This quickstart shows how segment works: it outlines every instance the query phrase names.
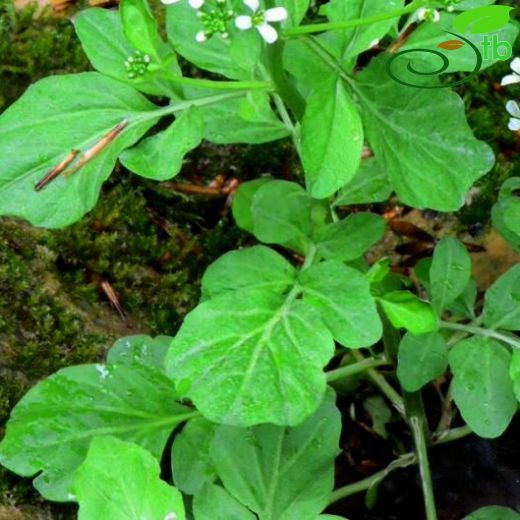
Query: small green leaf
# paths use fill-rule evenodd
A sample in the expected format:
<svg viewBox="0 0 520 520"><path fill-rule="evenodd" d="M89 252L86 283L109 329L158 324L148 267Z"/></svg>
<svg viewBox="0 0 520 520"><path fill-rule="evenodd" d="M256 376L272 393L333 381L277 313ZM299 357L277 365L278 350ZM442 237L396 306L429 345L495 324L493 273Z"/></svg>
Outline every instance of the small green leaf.
<svg viewBox="0 0 520 520"><path fill-rule="evenodd" d="M471 279L460 296L447 307L450 312L455 316L466 318L475 319L475 306L478 293L478 289L475 281Z"/></svg>
<svg viewBox="0 0 520 520"><path fill-rule="evenodd" d="M439 314L460 296L466 287L470 280L471 274L471 260L464 245L458 240L452 237L443 237L435 249L432 263L430 269L430 281L432 304Z"/></svg>
<svg viewBox="0 0 520 520"><path fill-rule="evenodd" d="M351 60L385 36L392 26L396 23L396 19L388 19L378 22L359 26L354 28L332 31L326 35L329 44L339 59L346 61ZM332 0L321 8L320 14L326 15L331 22L340 22L380 16L392 11L398 10L404 6L404 0Z"/></svg>
<svg viewBox="0 0 520 520"><path fill-rule="evenodd" d="M206 484L212 484L217 477L209 453L209 448L214 436L217 425L202 417L191 420L186 424L181 433L175 436L171 451L172 461L172 471L174 484L184 493L191 495L199 495Z"/></svg>
<svg viewBox="0 0 520 520"><path fill-rule="evenodd" d="M361 166L354 178L345 186L341 190L334 202L334 206L346 206L358 204L366 204L386 201L389 197L392 191L392 187L389 182L384 169L378 161L374 158L370 158L362 161Z"/></svg>
<svg viewBox="0 0 520 520"><path fill-rule="evenodd" d="M173 338L169 336L158 336L153 338L145 335L136 335L121 338L114 343L107 355L107 363L112 364L129 364L140 363L153 368L164 371L164 359L167 351Z"/></svg>
<svg viewBox="0 0 520 520"><path fill-rule="evenodd" d="M255 236L264 243L286 245L300 252L305 253L309 247L311 232L311 220L312 200L302 187L295 183L279 180L274 180L261 186L254 195L251 208L253 219L253 228Z"/></svg>
<svg viewBox="0 0 520 520"><path fill-rule="evenodd" d="M516 265L499 277L487 291L485 295L483 314L484 322L487 328L494 329L520 330L520 265Z"/></svg>
<svg viewBox="0 0 520 520"><path fill-rule="evenodd" d="M461 13L455 19L453 23L456 30L463 34L470 32L471 34L492 33L501 29L510 21L510 12L514 8L507 6L495 6L484 6Z"/></svg>
<svg viewBox="0 0 520 520"><path fill-rule="evenodd" d="M434 331L438 326L438 318L432 307L428 302L421 300L411 293L407 291L395 291L386 294L379 299L385 313L395 328L404 328L415 335L419 335Z"/></svg>
<svg viewBox="0 0 520 520"><path fill-rule="evenodd" d="M178 383L178 391L192 400L205 417L215 422L245 426L266 422L288 425L296 424L315 411L325 391L326 383L323 369L333 355L334 345L332 337L316 311L290 293L282 296L267 290L249 290L243 289L205 301L188 314L172 344L166 360L167 371Z"/></svg>
<svg viewBox="0 0 520 520"><path fill-rule="evenodd" d="M0 445L0 463L18 475L31 476L39 473L33 484L46 499L58 501L70 501L70 488L75 471L84 459L92 438L99 435L114 435L121 439L137 442L159 459L172 429L192 414L192 410L176 403L177 395L172 381L160 372L142 364L118 364L114 365L84 365L65 368L33 387L14 408L7 424L6 434Z"/></svg>
<svg viewBox="0 0 520 520"><path fill-rule="evenodd" d="M216 144L235 144L239 143L258 144L279 140L290 135L291 131L276 116L271 107L269 96L262 92L249 92L244 97L225 100L211 106L204 107L203 115L205 124L205 131L204 138ZM207 93L214 93L214 91L207 91Z"/></svg>
<svg viewBox="0 0 520 520"><path fill-rule="evenodd" d="M204 122L197 108L191 107L185 111L165 130L140 142L137 146L126 150L122 153L120 159L123 165L131 171L144 177L156 180L167 180L173 178L180 172L183 165L184 156L190 151L198 146L202 140L204 131Z"/></svg>
<svg viewBox="0 0 520 520"><path fill-rule="evenodd" d="M520 520L520 515L515 511L509 508L497 506L488 506L480 509L472 513L462 520Z"/></svg>
<svg viewBox="0 0 520 520"><path fill-rule="evenodd" d="M402 387L409 392L414 392L420 390L423 386L439 377L446 371L448 363L448 346L443 336L437 333L430 333L417 336L407 333L402 340L399 346L397 376Z"/></svg>
<svg viewBox="0 0 520 520"><path fill-rule="evenodd" d="M506 348L496 341L480 337L474 337L460 342L451 349L449 356L449 363L454 375L453 388L453 397L465 421L477 435L487 438L496 438L505 431L517 409L517 402L509 372L511 360L511 355Z"/></svg>
<svg viewBox="0 0 520 520"><path fill-rule="evenodd" d="M254 196L260 187L274 179L267 177L260 177L260 178L247 182L241 183L233 198L232 207L232 213L238 227L251 233L254 233L254 224L252 211L251 209Z"/></svg>
<svg viewBox="0 0 520 520"><path fill-rule="evenodd" d="M360 116L350 94L346 91L343 80L333 78L324 81L320 87L310 96L302 123L301 136L301 155L306 177L307 188L314 198L327 198L353 179L360 165L363 142L363 129Z"/></svg>
<svg viewBox="0 0 520 520"><path fill-rule="evenodd" d="M510 368L510 376L514 386L514 391L518 401L520 401L520 351L514 349L512 353L512 358Z"/></svg>
<svg viewBox="0 0 520 520"><path fill-rule="evenodd" d="M158 31L158 24L149 7L147 0L120 0L120 10L119 8L124 34L134 48L147 54L160 61L160 50L163 44Z"/></svg>
<svg viewBox="0 0 520 520"><path fill-rule="evenodd" d="M256 520L258 517L249 510L220 486L214 485L206 485L203 490L194 497L193 506L194 516L195 520L206 520L210 518L213 520Z"/></svg>
<svg viewBox="0 0 520 520"><path fill-rule="evenodd" d="M120 520L168 519L185 520L185 515L182 497L178 491L160 479L160 464L148 451L133 443L121 441L114 437L94 437L85 460L78 469L74 483L74 491L80 506L78 520L97 520L101 519Z"/></svg>
<svg viewBox="0 0 520 520"><path fill-rule="evenodd" d="M358 348L371 346L380 339L382 332L381 324L367 278L360 272L336 261L327 261L311 267L301 273L299 281L304 295L304 301L317 309L321 314L323 320L332 332L335 340L348 348Z"/></svg>
<svg viewBox="0 0 520 520"><path fill-rule="evenodd" d="M204 274L202 281L202 294L204 299L218 296L227 292L242 289L267 289L280 294L289 287L293 285L296 279L296 270L287 260L273 250L264 246L256 246L227 253L211 264Z"/></svg>
<svg viewBox="0 0 520 520"><path fill-rule="evenodd" d="M103 74L126 83L143 92L154 95L167 96L173 98L178 98L177 87L169 82L163 71L159 69L153 72L149 70L143 77L130 79L124 63L134 54L135 49L126 38L123 31L121 20L118 12L106 9L96 8L90 8L79 12L74 18L74 26L83 48L94 68ZM164 59L168 58L170 72L176 75L181 75L174 53L166 45L162 52Z"/></svg>
<svg viewBox="0 0 520 520"><path fill-rule="evenodd" d="M355 213L338 222L332 223L320 229L316 234L315 241L318 249L318 253L324 258L330 260L350 261L358 258L378 242L384 235L386 228L386 221L378 215L371 213Z"/></svg>
<svg viewBox="0 0 520 520"><path fill-rule="evenodd" d="M334 460L338 453L341 424L340 414L335 405L335 394L329 390L315 413L297 426L290 428L266 424L247 429L221 425L217 430L210 451L218 475L228 492L264 520L313 520L328 504L334 481Z"/></svg>

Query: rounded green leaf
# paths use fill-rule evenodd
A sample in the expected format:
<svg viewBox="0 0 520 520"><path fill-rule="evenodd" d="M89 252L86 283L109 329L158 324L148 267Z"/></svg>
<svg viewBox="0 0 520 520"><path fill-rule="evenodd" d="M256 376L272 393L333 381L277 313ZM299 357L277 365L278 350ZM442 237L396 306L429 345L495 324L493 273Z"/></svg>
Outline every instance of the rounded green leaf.
<svg viewBox="0 0 520 520"><path fill-rule="evenodd" d="M128 365L124 364L104 365L99 364L69 367L61 370L32 388L15 407L7 424L6 434L0 445L0 463L12 471L23 476L32 476L39 473L33 484L45 498L57 501L70 501L70 487L75 471L84 459L93 437L101 435L114 435L121 439L135 442L150 451L159 460L165 444L175 426L193 415L192 410L176 403L177 395L172 381L156 370L140 364Z"/></svg>
<svg viewBox="0 0 520 520"><path fill-rule="evenodd" d="M336 341L349 348L358 348L371 346L380 339L382 332L382 326L377 311L375 301L370 292L370 286L366 276L356 270L336 261L327 261L311 267L301 273L299 281L304 297L304 302L314 307L321 315L322 319L331 331Z"/></svg>
<svg viewBox="0 0 520 520"><path fill-rule="evenodd" d="M460 241L453 237L445 237L440 240L434 251L433 260L430 269L430 289L433 307L440 313L445 309L461 295L469 283L471 275L471 260L464 245Z"/></svg>
<svg viewBox="0 0 520 520"><path fill-rule="evenodd" d="M135 49L143 52L157 59L160 59L160 50L163 44L159 35L157 22L150 9L147 0L121 0L119 9L124 33L126 37Z"/></svg>
<svg viewBox="0 0 520 520"><path fill-rule="evenodd" d="M268 247L262 246L255 246L227 253L211 264L204 274L202 281L202 294L204 299L218 296L227 292L242 289L267 289L280 294L286 289L294 284L296 277L296 270L286 259Z"/></svg>
<svg viewBox="0 0 520 520"><path fill-rule="evenodd" d="M448 346L443 336L437 333L432 333L415 336L409 333L403 338L399 346L397 376L402 387L409 392L414 392L419 390L429 382L438 378L446 371L448 363Z"/></svg>
<svg viewBox="0 0 520 520"><path fill-rule="evenodd" d="M489 328L493 329L520 330L520 265L516 265L499 277L487 291L485 295L483 314L484 324Z"/></svg>
<svg viewBox="0 0 520 520"><path fill-rule="evenodd" d="M264 183L253 195L251 210L253 218L253 230L255 235L260 241L270 244L277 244L286 245L300 252L306 252L310 243L312 200L302 187L295 183L279 180Z"/></svg>
<svg viewBox="0 0 520 520"><path fill-rule="evenodd" d="M145 139L136 146L126 150L122 153L120 159L123 165L131 171L146 178L157 180L167 180L173 178L181 171L185 155L190 151L198 146L202 140L203 136L204 123L202 117L196 107L191 107L180 114L166 130Z"/></svg>
<svg viewBox="0 0 520 520"><path fill-rule="evenodd" d="M399 328L404 328L415 335L425 334L433 331L438 328L438 318L430 303L424 301L407 291L393 291L382 296L379 301L385 313L394 327Z"/></svg>
<svg viewBox="0 0 520 520"><path fill-rule="evenodd" d="M161 468L158 461L148 451L133 443L122 441L114 437L94 437L85 460L78 469L74 483L74 491L80 506L78 520L142 520L146 519L169 520L185 520L183 499L179 491L160 479Z"/></svg>
<svg viewBox="0 0 520 520"><path fill-rule="evenodd" d="M520 514L513 510L509 508L497 506L488 506L480 509L472 513L462 520L520 520Z"/></svg>
<svg viewBox="0 0 520 520"><path fill-rule="evenodd" d="M202 491L194 497L193 506L194 516L195 520L206 520L211 518L211 520L255 520L259 517L256 516L220 486L214 485L207 485Z"/></svg>
<svg viewBox="0 0 520 520"><path fill-rule="evenodd" d="M324 259L331 260L349 261L357 259L378 242L384 235L386 228L386 222L381 216L371 213L365 213L361 212L350 215L341 221L332 223L322 228L316 233L315 240L319 253Z"/></svg>
<svg viewBox="0 0 520 520"><path fill-rule="evenodd" d="M153 338L146 335L136 335L123 337L116 341L110 349L107 355L107 363L114 364L131 364L140 363L159 370L164 370L164 359L167 351L173 338L169 336L157 336Z"/></svg>
<svg viewBox="0 0 520 520"><path fill-rule="evenodd" d="M266 177L260 177L260 178L240 184L233 198L232 207L233 216L238 227L251 233L254 233L254 224L252 210L252 204L253 198L256 193L265 183L273 180L272 178Z"/></svg>
<svg viewBox="0 0 520 520"><path fill-rule="evenodd" d="M181 433L176 435L171 449L173 479L176 486L184 493L191 495L198 495L206 484L212 484L217 477L209 453L209 448L214 436L217 425L201 417L197 417L186 424Z"/></svg>
<svg viewBox="0 0 520 520"><path fill-rule="evenodd" d="M99 8L89 8L79 12L74 18L74 26L84 51L95 69L103 74L124 82L145 93L175 98L178 94L175 84L171 84L161 70L153 71L148 71L146 75L140 78L129 79L125 63L128 58L134 55L135 49L126 38L124 34L120 17L117 11ZM163 51L164 56L168 54L170 71L180 75L180 70L171 50L166 47Z"/></svg>
<svg viewBox="0 0 520 520"><path fill-rule="evenodd" d="M517 409L517 404L509 371L511 360L511 355L506 348L496 341L480 337L475 337L462 341L453 347L449 355L449 363L454 375L453 388L453 397L465 421L475 433L482 437L493 438L497 437L505 431Z"/></svg>
<svg viewBox="0 0 520 520"><path fill-rule="evenodd" d="M167 371L176 380L179 392L192 400L205 417L215 422L245 426L266 422L285 425L297 424L314 411L321 401L326 385L323 369L333 355L334 345L331 335L316 311L290 294L284 297L266 290L240 290L205 301L189 313L172 344L166 360Z"/></svg>
<svg viewBox="0 0 520 520"><path fill-rule="evenodd" d="M210 448L210 452L218 476L229 493L264 520L314 519L328 504L334 481L334 461L339 451L339 438L341 430L341 416L335 405L335 394L329 390L317 411L298 426L290 428L268 424L246 429L223 425L218 428Z"/></svg>
<svg viewBox="0 0 520 520"><path fill-rule="evenodd" d="M333 78L324 81L320 87L310 96L302 123L301 134L301 156L305 172L307 188L310 194L315 198L326 198L333 194L354 178L360 164L364 139L361 119L353 100L346 90L343 80Z"/></svg>

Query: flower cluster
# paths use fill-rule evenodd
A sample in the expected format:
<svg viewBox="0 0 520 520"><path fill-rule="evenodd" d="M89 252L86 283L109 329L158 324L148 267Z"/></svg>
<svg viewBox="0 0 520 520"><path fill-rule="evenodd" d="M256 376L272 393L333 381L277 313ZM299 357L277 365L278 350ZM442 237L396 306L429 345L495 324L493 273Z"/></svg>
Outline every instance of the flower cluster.
<svg viewBox="0 0 520 520"><path fill-rule="evenodd" d="M197 42L202 43L214 35L218 33L224 38L229 38L229 33L228 24L234 20L234 25L240 30L245 30L256 29L264 40L266 42L270 44L278 40L278 33L271 23L276 22L282 22L288 18L288 14L286 9L282 7L276 7L265 10L261 9L259 0L243 0L243 3L250 9L250 14L242 14L237 16L234 10L227 5L227 0L216 0L216 7L202 10L203 7L207 7L206 0L188 0L189 5L198 11L198 15L204 28L195 35ZM167 5L177 3L182 0L160 0Z"/></svg>
<svg viewBox="0 0 520 520"><path fill-rule="evenodd" d="M507 112L512 116L509 121L508 126L509 130L517 132L520 131L520 106L516 101L510 100L506 105ZM512 61L511 66L512 74L507 74L502 80L500 85L504 86L520 84L520 58L517 57Z"/></svg>
<svg viewBox="0 0 520 520"><path fill-rule="evenodd" d="M439 22L441 17L439 10L422 7L422 8L418 9L416 13L416 18L420 21L429 21L435 23Z"/></svg>
<svg viewBox="0 0 520 520"><path fill-rule="evenodd" d="M146 73L151 62L151 59L149 55L141 53L140 51L135 51L133 55L127 58L124 65L127 71L128 78L133 79L142 76Z"/></svg>

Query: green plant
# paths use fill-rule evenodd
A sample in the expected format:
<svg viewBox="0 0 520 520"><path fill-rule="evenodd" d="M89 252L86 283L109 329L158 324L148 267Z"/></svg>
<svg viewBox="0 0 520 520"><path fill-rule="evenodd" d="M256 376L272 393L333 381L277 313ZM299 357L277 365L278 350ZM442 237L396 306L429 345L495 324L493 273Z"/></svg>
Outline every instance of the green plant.
<svg viewBox="0 0 520 520"><path fill-rule="evenodd" d="M449 212L460 208L471 185L494 165L491 149L472 135L459 96L445 88L409 88L385 74L389 53L381 53L359 72L359 55L392 35L406 51L440 41L457 14L493 1L376 0L351 2L332 0L319 10L329 21L301 24L309 9L309 0L267 0L265 13L253 0L181 1L167 8L167 44L145 0L122 0L119 12L90 8L76 17L75 29L96 72L48 78L34 85L0 119L2 158L0 211L46 227L65 227L91 210L117 159L132 173L159 181L178 175L185 155L204 139L217 143L261 143L290 137L302 163L305 183L262 177L240 185L231 208L237 224L263 244L226 253L209 267L202 280L202 302L188 315L175 338L137 336L120 339L108 352L106 364L67 367L32 388L13 410L0 449L0 463L20 475L37 476L33 484L48 500L80 502L80 519L285 519L317 520L329 504L364 490L373 496L379 483L393 470L416 463L420 466L427 520L437 518L427 451L428 446L460 438L472 432L490 439L503 433L518 408L520 377L517 331L520 327L520 268L512 268L488 290L480 313L468 253L459 241L448 236L439 242L432 258L415 266L416 292L410 280L395 275L385 257L369 267L362 256L385 235L386 219L367 211L344 212L342 208L384 202L393 191L407 205ZM333 389L356 375L366 376L378 387L413 433L414 450L404 451L386 469L365 480L333 491L334 460L338 453L341 420ZM438 427L430 432L420 390L449 368L453 375ZM499 216L508 227L517 226L514 193L505 189ZM160 462L171 434L173 487L160 479ZM488 507L467 518L517 518L516 513ZM465 53L451 59L449 72L473 71ZM178 56L210 76L185 77ZM517 23L509 22L499 33L511 43L518 35ZM467 425L451 428L454 401ZM395 64L403 78L411 74L409 57ZM423 87L441 87L440 79L429 76ZM280 34L269 23L283 22ZM424 20L408 40L412 25Z"/></svg>

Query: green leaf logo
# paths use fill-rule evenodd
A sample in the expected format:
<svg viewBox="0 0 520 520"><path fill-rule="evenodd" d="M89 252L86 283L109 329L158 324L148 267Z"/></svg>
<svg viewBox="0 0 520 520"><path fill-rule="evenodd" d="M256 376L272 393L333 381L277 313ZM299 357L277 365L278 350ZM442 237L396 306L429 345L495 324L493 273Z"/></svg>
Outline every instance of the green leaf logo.
<svg viewBox="0 0 520 520"><path fill-rule="evenodd" d="M494 32L504 27L510 21L510 12L514 8L507 6L490 5L464 12L457 16L454 22L454 26L457 31L463 34L467 33L476 34Z"/></svg>

